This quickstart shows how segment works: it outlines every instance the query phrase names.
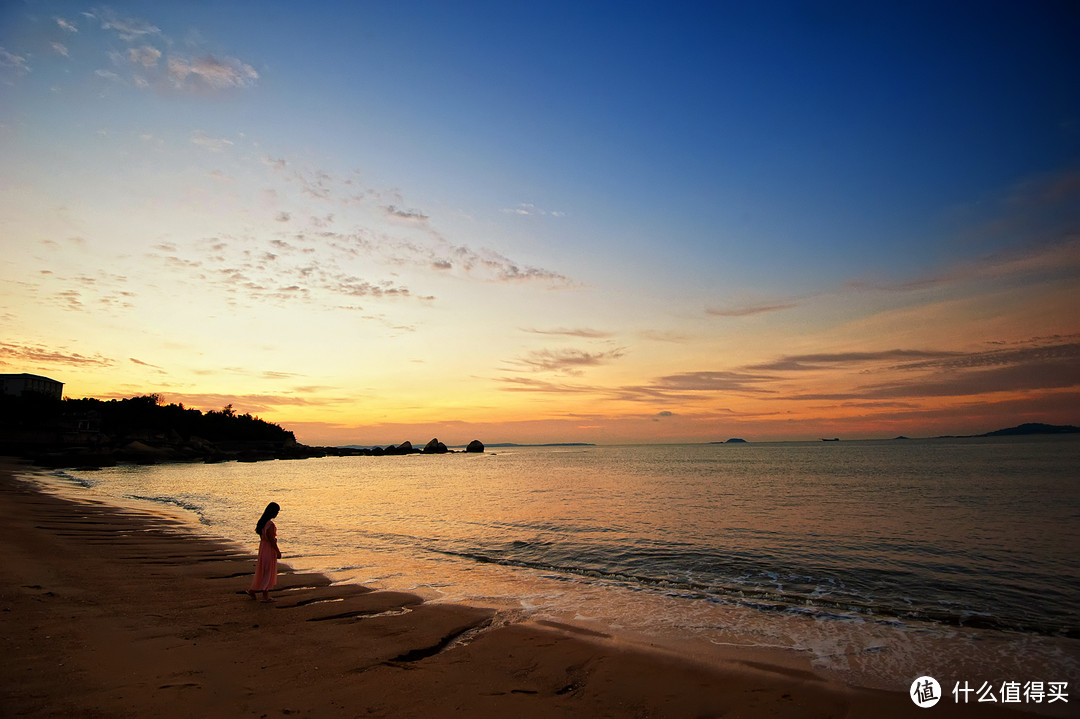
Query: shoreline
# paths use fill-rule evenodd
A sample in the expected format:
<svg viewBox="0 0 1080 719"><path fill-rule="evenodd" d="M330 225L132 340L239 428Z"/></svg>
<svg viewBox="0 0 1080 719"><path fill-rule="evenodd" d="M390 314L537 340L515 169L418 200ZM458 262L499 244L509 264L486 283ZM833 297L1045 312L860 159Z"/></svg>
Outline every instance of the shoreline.
<svg viewBox="0 0 1080 719"><path fill-rule="evenodd" d="M332 585L324 575L281 571L273 605L250 601L244 593L255 561L251 553L227 541L194 533L166 514L56 497L15 476L22 466L0 458L0 547L10 568L0 600L4 654L0 662L0 703L16 714L43 716L66 714L191 716L335 715L410 716L697 716L702 715L763 716L922 716L904 693L854 688L817 675L793 652L733 649L724 660L703 661L674 650L630 644L609 634L548 620L518 622L491 609L425 601L412 593L374 590L354 584ZM1032 716L996 706L943 704L936 713L951 716Z"/></svg>

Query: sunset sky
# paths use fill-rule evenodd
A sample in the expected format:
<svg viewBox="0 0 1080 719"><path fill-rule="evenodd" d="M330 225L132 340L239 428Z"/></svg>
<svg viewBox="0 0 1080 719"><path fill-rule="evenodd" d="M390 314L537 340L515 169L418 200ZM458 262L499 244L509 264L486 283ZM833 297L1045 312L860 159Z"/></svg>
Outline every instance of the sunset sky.
<svg viewBox="0 0 1080 719"><path fill-rule="evenodd" d="M66 396L112 398L151 393L204 410L231 405L287 427L307 444L500 441L609 443L923 436L984 432L1028 421L1080 424L1080 10L1075 2L654 2L61 2L8 0L0 9L0 372L41 374L64 382Z"/></svg>

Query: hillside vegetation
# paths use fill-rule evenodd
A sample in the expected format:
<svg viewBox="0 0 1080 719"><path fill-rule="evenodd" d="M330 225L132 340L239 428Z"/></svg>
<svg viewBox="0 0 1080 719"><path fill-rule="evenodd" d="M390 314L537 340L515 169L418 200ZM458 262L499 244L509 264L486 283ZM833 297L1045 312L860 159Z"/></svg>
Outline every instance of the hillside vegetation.
<svg viewBox="0 0 1080 719"><path fill-rule="evenodd" d="M38 395L0 396L0 453L29 457L44 464L71 465L74 458L87 465L109 465L117 460L150 462L189 459L213 460L245 457L266 458L301 451L292 432L250 414L237 414L231 406L205 412L178 404L163 404L159 395L151 394L118 400L102 400L90 398L61 400Z"/></svg>

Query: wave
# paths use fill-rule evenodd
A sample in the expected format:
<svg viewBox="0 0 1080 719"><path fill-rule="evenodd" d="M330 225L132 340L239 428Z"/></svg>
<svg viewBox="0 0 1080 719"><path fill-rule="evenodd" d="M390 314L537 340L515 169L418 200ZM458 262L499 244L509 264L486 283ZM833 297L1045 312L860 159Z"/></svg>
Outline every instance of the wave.
<svg viewBox="0 0 1080 719"><path fill-rule="evenodd" d="M84 488L93 488L97 483L92 480L74 475L62 470L58 470L50 473L51 476Z"/></svg>
<svg viewBox="0 0 1080 719"><path fill-rule="evenodd" d="M202 507L194 503L168 496L147 496L132 494L124 494L124 498L175 506L193 513L197 516L201 524L208 526L213 524L205 515Z"/></svg>
<svg viewBox="0 0 1080 719"><path fill-rule="evenodd" d="M599 566L564 556L560 562L550 557L531 559L511 554L515 550L538 549L547 554L550 547L517 540L508 544L508 550L456 549L425 542L425 551L470 562L528 569L546 573L550 579L595 582L615 585L633 590L657 592L677 598L746 607L763 612L779 612L835 621L862 621L888 625L922 623L1075 638L1080 636L1074 617L1068 614L1057 617L1009 615L967 602L943 599L927 600L914 595L878 590L864 581L858 589L837 578L773 570L749 569L707 579L680 578L670 565L656 564L652 573L633 572L627 566Z"/></svg>

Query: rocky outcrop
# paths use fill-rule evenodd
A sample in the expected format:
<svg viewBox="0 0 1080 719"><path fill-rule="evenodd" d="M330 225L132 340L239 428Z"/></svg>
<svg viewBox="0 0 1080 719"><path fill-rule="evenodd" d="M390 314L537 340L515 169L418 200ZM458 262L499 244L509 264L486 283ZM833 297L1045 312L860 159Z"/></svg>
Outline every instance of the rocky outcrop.
<svg viewBox="0 0 1080 719"><path fill-rule="evenodd" d="M308 446L292 441L282 443L269 441L212 441L196 436L185 438L175 434L144 432L113 439L99 434L96 442L66 443L50 434L39 442L7 443L0 436L0 453L26 457L41 466L87 469L115 466L119 463L140 464L159 464L179 462L196 462L215 463L231 461L256 462L271 460L294 460L323 457L394 456L417 454L452 454L456 452L437 439L432 439L422 450L408 441L385 447L332 447ZM484 452L484 445L475 439L468 447L467 452Z"/></svg>
<svg viewBox="0 0 1080 719"><path fill-rule="evenodd" d="M390 445L382 449L382 455L406 455L420 452L420 450L415 448L410 441L407 440L398 445Z"/></svg>
<svg viewBox="0 0 1080 719"><path fill-rule="evenodd" d="M434 438L429 441L422 451L425 454L444 454L449 451L446 445L438 440L437 438Z"/></svg>

